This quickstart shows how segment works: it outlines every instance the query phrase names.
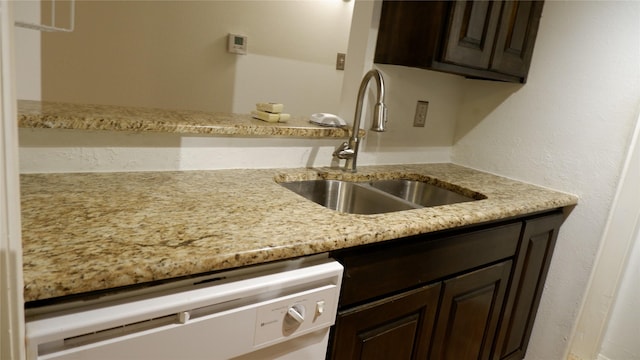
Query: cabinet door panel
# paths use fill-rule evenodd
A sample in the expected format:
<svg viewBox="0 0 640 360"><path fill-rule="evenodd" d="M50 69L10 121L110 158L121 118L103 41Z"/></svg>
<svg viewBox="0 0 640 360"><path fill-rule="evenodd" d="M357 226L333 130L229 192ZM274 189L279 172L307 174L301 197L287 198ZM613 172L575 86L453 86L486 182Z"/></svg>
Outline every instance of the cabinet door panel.
<svg viewBox="0 0 640 360"><path fill-rule="evenodd" d="M501 2L487 1L456 1L451 16L452 21L450 25L442 61L482 69L488 69L490 63L501 6Z"/></svg>
<svg viewBox="0 0 640 360"><path fill-rule="evenodd" d="M443 30L446 19L444 15L448 10L449 4L445 1L388 1L384 0L382 7L375 56L375 63L392 64L419 67L429 67L434 59L434 55L440 41L440 34Z"/></svg>
<svg viewBox="0 0 640 360"><path fill-rule="evenodd" d="M528 72L529 64L531 59L540 18L543 6L543 2L539 1L508 1L503 5L502 18L499 28L491 68L492 70L507 74L521 77L525 77Z"/></svg>
<svg viewBox="0 0 640 360"><path fill-rule="evenodd" d="M441 285L435 284L393 296L340 313L336 322L332 353L332 359L365 359L370 360L381 359L426 359L434 323Z"/></svg>
<svg viewBox="0 0 640 360"><path fill-rule="evenodd" d="M381 326L360 334L359 339L361 341L360 352L361 354L359 358L366 359L396 359L401 360L403 359L410 360L413 352L413 343L405 340L414 338L417 331L419 320L418 314L412 314L412 315L402 318L390 324Z"/></svg>
<svg viewBox="0 0 640 360"><path fill-rule="evenodd" d="M554 248L559 228L564 217L560 212L554 215L525 221L522 241L516 260L513 279L510 288L504 316L499 330L493 359L520 359L524 357L530 335Z"/></svg>
<svg viewBox="0 0 640 360"><path fill-rule="evenodd" d="M448 359L452 360L465 359L489 359L495 332L500 315L511 268L511 261L506 261L495 265L445 281L444 286L441 305L439 312L430 359Z"/></svg>

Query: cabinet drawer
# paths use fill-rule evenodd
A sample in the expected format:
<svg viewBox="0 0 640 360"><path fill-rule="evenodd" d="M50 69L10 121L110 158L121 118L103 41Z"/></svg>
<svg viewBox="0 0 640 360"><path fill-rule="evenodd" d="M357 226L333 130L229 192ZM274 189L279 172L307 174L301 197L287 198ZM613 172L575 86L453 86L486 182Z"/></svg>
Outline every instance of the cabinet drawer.
<svg viewBox="0 0 640 360"><path fill-rule="evenodd" d="M354 249L332 255L345 266L340 303L341 307L438 280L471 269L514 256L517 248L521 229L521 222L514 223L458 235L444 236L418 236L392 242L392 246L383 243L377 247Z"/></svg>

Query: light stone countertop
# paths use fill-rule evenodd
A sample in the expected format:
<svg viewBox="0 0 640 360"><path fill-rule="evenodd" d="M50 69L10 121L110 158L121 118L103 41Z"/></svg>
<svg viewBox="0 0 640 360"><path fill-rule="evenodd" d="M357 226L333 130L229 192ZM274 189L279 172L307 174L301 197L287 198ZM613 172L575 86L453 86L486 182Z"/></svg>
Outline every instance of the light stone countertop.
<svg viewBox="0 0 640 360"><path fill-rule="evenodd" d="M92 130L142 132L155 132L213 136L275 136L325 138L347 138L351 129L316 126L309 122L309 117L293 116L286 123L270 123L255 119L248 114L216 113L200 111L156 109L107 105L94 105L18 100L18 127L25 128ZM360 129L360 135L364 136L365 132Z"/></svg>
<svg viewBox="0 0 640 360"><path fill-rule="evenodd" d="M500 219L574 205L578 197L450 164L415 165L364 166L355 174L328 169L266 169L165 172L31 174L21 175L22 224L25 302L112 288L307 255ZM431 181L435 179L443 186L453 185L484 194L487 199L444 206L372 215L356 215L337 212L311 202L280 186L275 182L317 178L340 178L357 181L378 178L406 178Z"/></svg>

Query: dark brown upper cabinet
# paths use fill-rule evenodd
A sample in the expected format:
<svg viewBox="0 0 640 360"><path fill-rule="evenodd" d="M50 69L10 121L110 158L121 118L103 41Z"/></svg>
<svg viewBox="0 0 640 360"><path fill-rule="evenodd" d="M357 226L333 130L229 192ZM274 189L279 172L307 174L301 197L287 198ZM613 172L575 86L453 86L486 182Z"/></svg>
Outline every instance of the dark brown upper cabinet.
<svg viewBox="0 0 640 360"><path fill-rule="evenodd" d="M528 72L543 6L543 1L390 1L384 0L382 9L375 56L375 63L402 65L452 73L473 78L525 83Z"/></svg>

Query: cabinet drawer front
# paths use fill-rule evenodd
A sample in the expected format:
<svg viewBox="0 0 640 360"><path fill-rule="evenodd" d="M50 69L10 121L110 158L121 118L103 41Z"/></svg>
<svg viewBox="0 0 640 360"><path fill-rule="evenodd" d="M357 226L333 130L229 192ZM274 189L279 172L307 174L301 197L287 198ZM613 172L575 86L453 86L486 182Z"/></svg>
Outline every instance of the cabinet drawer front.
<svg viewBox="0 0 640 360"><path fill-rule="evenodd" d="M517 248L521 229L521 222L475 231L468 233L437 238L430 236L419 236L393 242L393 246L382 245L378 248L354 250L333 255L345 266L340 304L341 307L420 285L440 279L471 269L514 256Z"/></svg>

